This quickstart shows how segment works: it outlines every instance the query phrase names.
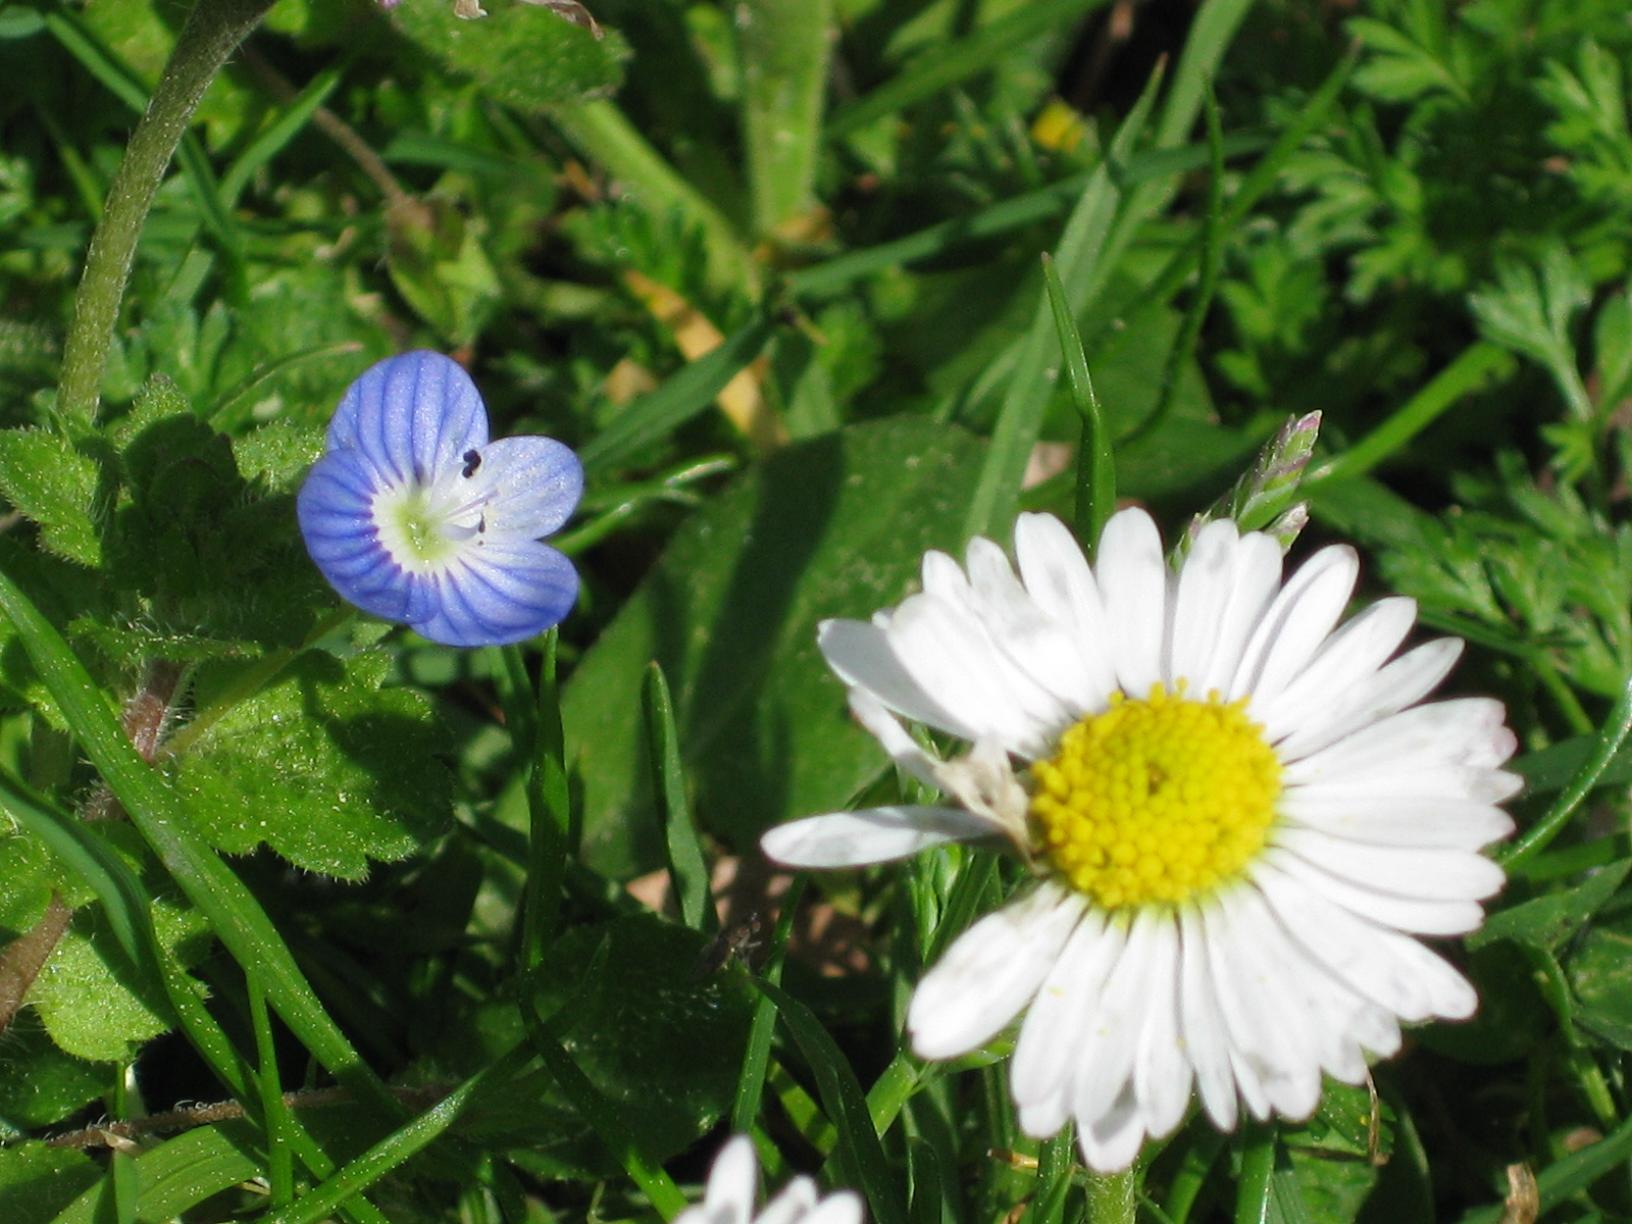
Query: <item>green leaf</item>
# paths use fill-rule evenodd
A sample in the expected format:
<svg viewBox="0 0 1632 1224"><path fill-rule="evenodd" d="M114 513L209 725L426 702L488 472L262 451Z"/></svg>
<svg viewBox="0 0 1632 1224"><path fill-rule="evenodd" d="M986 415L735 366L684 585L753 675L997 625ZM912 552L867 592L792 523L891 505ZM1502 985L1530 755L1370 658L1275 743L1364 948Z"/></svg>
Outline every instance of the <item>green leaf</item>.
<svg viewBox="0 0 1632 1224"><path fill-rule="evenodd" d="M827 616L863 617L904 595L927 548L963 549L959 519L984 452L980 442L960 430L919 419L895 418L856 426L788 448L748 473L681 528L647 579L580 662L564 691L567 766L583 789L585 855L598 869L622 878L662 863L636 700L647 662L657 659L671 683L683 760L695 788L693 807L706 825L744 847L763 828L788 816L838 808L883 769L887 759L847 715L842 687L828 672L815 646L816 625Z"/></svg>
<svg viewBox="0 0 1632 1224"><path fill-rule="evenodd" d="M24 1007L13 1019L0 1046L0 1117L18 1127L39 1128L59 1123L102 1095L111 1085L110 1068L64 1053L44 1030L36 1013ZM4 1213L5 1195L0 1190L0 1219L13 1218Z"/></svg>
<svg viewBox="0 0 1632 1224"><path fill-rule="evenodd" d="M67 892L73 877L39 839L18 828L6 828L8 819L0 815L0 931L19 934L33 925L44 913L54 892Z"/></svg>
<svg viewBox="0 0 1632 1224"><path fill-rule="evenodd" d="M753 998L741 972L701 972L700 963L708 941L696 931L641 914L574 928L555 942L532 981L532 1005L548 1026L649 1159L666 1160L696 1140L731 1108L752 1014ZM526 1137L564 1174L606 1172L608 1163L604 1150L550 1075L539 1073L519 1080L513 1090L488 1107L489 1124Z"/></svg>
<svg viewBox="0 0 1632 1224"><path fill-rule="evenodd" d="M179 1217L197 1204L232 1187L262 1176L263 1170L255 1154L257 1137L248 1122L240 1121L192 1129L136 1156L136 1180L141 1189L141 1221L160 1221ZM52 1220L52 1224L97 1224L114 1219L112 1179L104 1179L81 1194Z"/></svg>
<svg viewBox="0 0 1632 1224"><path fill-rule="evenodd" d="M1620 923L1595 927L1588 931L1569 959L1567 975L1578 1004L1573 1015L1577 1024L1620 1049L1632 1051L1632 935L1624 918Z"/></svg>
<svg viewBox="0 0 1632 1224"><path fill-rule="evenodd" d="M1632 868L1632 860L1623 860L1598 870L1579 886L1506 908L1490 916L1481 929L1468 937L1466 942L1471 949L1499 940L1509 940L1551 950L1582 927L1597 909L1613 896Z"/></svg>
<svg viewBox="0 0 1632 1224"><path fill-rule="evenodd" d="M79 1195L101 1178L102 1170L91 1158L80 1152L48 1146L42 1142L28 1142L0 1149L0 1219L19 1221L51 1221Z"/></svg>
<svg viewBox="0 0 1632 1224"><path fill-rule="evenodd" d="M0 430L0 490L16 509L39 526L42 545L71 561L94 567L101 562L101 547L95 510L101 473L99 465L58 433L35 428Z"/></svg>
<svg viewBox="0 0 1632 1224"><path fill-rule="evenodd" d="M58 1046L69 1054L92 1061L121 1062L132 1060L140 1044L174 1027L175 1017L157 981L139 981L129 960L113 950L117 945L99 906L80 910L28 993L27 999ZM208 928L198 912L160 899L151 914L160 945L172 949L183 964L199 959L206 942L198 938Z"/></svg>
<svg viewBox="0 0 1632 1224"><path fill-rule="evenodd" d="M231 707L170 764L170 773L212 844L229 853L247 853L263 843L306 871L357 880L367 875L369 859L392 861L408 856L444 828L451 814L451 778L440 758L452 750L449 739L422 694L404 688L381 689L391 661L383 651L366 651L343 662L316 652L304 653L269 686ZM239 668L217 665L203 667L195 688L201 706L209 707L212 695L239 674Z"/></svg>
<svg viewBox="0 0 1632 1224"><path fill-rule="evenodd" d="M475 79L494 101L533 111L560 103L573 103L614 90L621 81L620 61L626 52L622 39L614 34L601 39L543 9L510 3L483 20L464 20L456 17L452 4L438 2L402 4L393 15L393 24L432 58L440 61L454 73Z"/></svg>

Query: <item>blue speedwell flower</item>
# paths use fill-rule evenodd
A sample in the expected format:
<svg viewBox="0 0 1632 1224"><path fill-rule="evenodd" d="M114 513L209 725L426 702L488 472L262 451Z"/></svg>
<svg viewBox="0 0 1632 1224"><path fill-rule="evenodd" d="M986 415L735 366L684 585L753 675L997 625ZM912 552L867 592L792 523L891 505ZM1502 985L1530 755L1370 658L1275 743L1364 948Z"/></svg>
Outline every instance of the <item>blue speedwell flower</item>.
<svg viewBox="0 0 1632 1224"><path fill-rule="evenodd" d="M575 508L583 489L582 465L567 446L543 436L521 436L489 442L486 409L473 381L457 363L435 352L417 351L379 361L350 386L328 428L326 453L315 463L298 496L297 511L307 550L329 583L347 600L373 615L408 624L427 639L460 647L522 641L560 622L577 597L578 577L568 558L538 540L558 530Z"/></svg>

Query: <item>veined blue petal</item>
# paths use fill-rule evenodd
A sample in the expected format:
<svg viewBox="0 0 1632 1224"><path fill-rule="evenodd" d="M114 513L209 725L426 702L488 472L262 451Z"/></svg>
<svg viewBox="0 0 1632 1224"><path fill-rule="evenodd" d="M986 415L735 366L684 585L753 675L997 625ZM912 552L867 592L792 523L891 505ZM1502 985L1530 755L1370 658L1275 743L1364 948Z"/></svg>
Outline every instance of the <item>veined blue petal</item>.
<svg viewBox="0 0 1632 1224"><path fill-rule="evenodd" d="M463 646L512 643L530 638L558 623L570 610L577 594L578 578L570 561L557 550L534 540L490 540L462 551L459 559L436 575L437 605L434 614L410 623L424 637L450 645Z"/></svg>
<svg viewBox="0 0 1632 1224"><path fill-rule="evenodd" d="M485 478L494 490L486 506L486 522L490 535L531 540L555 532L567 521L582 495L584 483L583 468L576 455L563 444L543 436L520 436L496 440L481 451L480 469L471 478Z"/></svg>
<svg viewBox="0 0 1632 1224"><path fill-rule="evenodd" d="M314 464L297 497L297 516L309 554L330 585L350 602L375 615L401 621L414 604L410 589L410 576L392 560L381 543L369 513L374 470L359 451L348 449L328 452Z"/></svg>
<svg viewBox="0 0 1632 1224"><path fill-rule="evenodd" d="M350 448L361 452L373 463L382 478L396 485L414 480L424 485L459 463L465 452L487 446L488 428L486 409L473 382L461 366L441 354L420 350L388 358L375 364L350 386L332 419L326 439L331 450Z"/></svg>

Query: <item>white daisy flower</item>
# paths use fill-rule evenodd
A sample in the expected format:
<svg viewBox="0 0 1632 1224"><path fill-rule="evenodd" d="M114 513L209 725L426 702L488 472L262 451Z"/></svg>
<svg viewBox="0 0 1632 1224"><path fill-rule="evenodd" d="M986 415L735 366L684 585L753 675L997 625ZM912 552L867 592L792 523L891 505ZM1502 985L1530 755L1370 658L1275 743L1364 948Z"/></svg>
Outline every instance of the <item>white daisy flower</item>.
<svg viewBox="0 0 1632 1224"><path fill-rule="evenodd" d="M703 1201L681 1213L673 1224L861 1224L863 1217L861 1201L852 1191L842 1191L819 1200L814 1183L808 1177L798 1176L756 1216L753 1209L756 1195L757 1163L750 1139L738 1134L724 1145L713 1163Z"/></svg>
<svg viewBox="0 0 1632 1224"><path fill-rule="evenodd" d="M968 929L916 988L907 1019L913 1048L922 1058L950 1059L981 1047L1023 1013L1009 1078L1023 1129L1044 1138L1074 1119L1086 1163L1105 1173L1129 1166L1146 1138L1166 1136L1184 1119L1193 1087L1216 1126L1233 1129L1242 1103L1254 1117L1306 1118L1318 1105L1322 1073L1353 1084L1365 1077L1368 1057L1398 1051L1401 1023L1470 1016L1477 999L1468 981L1416 938L1472 932L1504 875L1479 849L1513 831L1499 807L1521 784L1500 768L1517 746L1498 701L1468 697L1419 705L1457 660L1462 643L1441 638L1393 657L1415 621L1414 600L1388 597L1338 625L1358 578L1357 554L1347 546L1326 547L1283 582L1281 550L1270 536L1210 522L1175 572L1149 516L1130 508L1107 523L1092 570L1065 526L1051 516L1023 515L1015 528L1018 576L997 544L976 538L964 569L940 552L925 556L922 592L866 622L835 620L821 625L819 647L850 691L851 709L902 769L946 794L957 806L895 806L812 817L767 832L765 853L788 866L839 867L888 861L949 841L1000 839L1015 847L1040 877L1034 888ZM936 761L911 739L896 716L969 740L973 750L955 761Z"/></svg>

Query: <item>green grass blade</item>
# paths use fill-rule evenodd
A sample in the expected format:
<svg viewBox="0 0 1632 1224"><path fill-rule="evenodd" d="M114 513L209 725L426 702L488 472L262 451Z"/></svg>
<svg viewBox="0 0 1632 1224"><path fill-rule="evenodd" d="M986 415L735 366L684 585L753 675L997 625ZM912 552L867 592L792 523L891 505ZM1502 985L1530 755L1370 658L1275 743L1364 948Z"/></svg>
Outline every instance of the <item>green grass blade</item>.
<svg viewBox="0 0 1632 1224"><path fill-rule="evenodd" d="M1632 676L1629 676L1617 701L1601 726L1590 754L1544 816L1519 837L1496 853L1497 861L1509 872L1515 871L1545 848L1564 828L1576 810L1598 783L1600 777L1632 733Z"/></svg>
<svg viewBox="0 0 1632 1224"><path fill-rule="evenodd" d="M530 967L540 961L545 943L555 929L568 861L573 853L573 830L569 782L564 760L564 740L557 675L558 628L552 628L545 637L539 673L534 768L547 819L530 829L525 945L532 959L523 961Z"/></svg>
<svg viewBox="0 0 1632 1224"><path fill-rule="evenodd" d="M1001 406L988 455L964 521L967 535L989 533L1012 518L1025 465L1039 435L1043 416L1055 386L1048 372L1059 367L1057 328L1045 292L1026 335L1020 340L1019 358ZM1157 72L1127 116L1064 227L1054 259L1069 300L1080 304L1109 273L1102 265L1123 194L1111 172L1129 154L1145 128L1161 79Z"/></svg>
<svg viewBox="0 0 1632 1224"><path fill-rule="evenodd" d="M359 1097L397 1112L394 1100L325 1011L267 915L246 887L194 830L191 815L158 772L143 761L120 729L114 710L63 639L10 577L0 572L0 609L10 618L36 671L58 704L91 761L188 899L206 916L218 938L240 964L260 971L270 1002L313 1055Z"/></svg>
<svg viewBox="0 0 1632 1224"><path fill-rule="evenodd" d="M1270 1217L1277 1142L1276 1130L1272 1124L1253 1123L1248 1125L1244 1142L1233 1217L1234 1224L1266 1224Z"/></svg>
<svg viewBox="0 0 1632 1224"><path fill-rule="evenodd" d="M210 411L208 419L214 428L231 436L250 423L254 402L245 403L255 390L282 372L313 362L363 351L364 346L357 340L330 342L293 351L258 366L240 382L222 394ZM242 410L235 411L242 404Z"/></svg>
<svg viewBox="0 0 1632 1224"><path fill-rule="evenodd" d="M315 1224L332 1216L334 1211L401 1165L447 1131L454 1124L489 1082L505 1083L521 1073L533 1059L533 1051L522 1044L466 1080L434 1106L404 1124L342 1167L335 1175L288 1206L263 1217L264 1224Z"/></svg>
<svg viewBox="0 0 1632 1224"><path fill-rule="evenodd" d="M742 77L742 121L755 233L768 234L812 207L822 132L822 113L830 50L831 0L741 0L734 17Z"/></svg>
<svg viewBox="0 0 1632 1224"><path fill-rule="evenodd" d="M676 373L661 388L630 403L602 432L579 450L586 472L594 473L606 470L663 437L707 409L720 390L759 353L773 332L771 319L761 316L728 338L721 345Z"/></svg>
<svg viewBox="0 0 1632 1224"><path fill-rule="evenodd" d="M233 207L255 173L288 145L303 129L339 84L342 74L340 67L334 66L318 74L287 106L272 126L255 138L234 161L220 180L219 191L221 200L227 208Z"/></svg>
<svg viewBox="0 0 1632 1224"><path fill-rule="evenodd" d="M868 1113L876 1133L882 1136L887 1133L912 1095L934 1075L933 1068L927 1069L904 1050L900 1050L867 1092Z"/></svg>
<svg viewBox="0 0 1632 1224"><path fill-rule="evenodd" d="M774 1004L815 1075L823 1108L838 1130L837 1156L843 1181L861 1191L869 1204L872 1224L905 1224L905 1208L870 1117L865 1098L851 1066L815 1015L803 1004L773 984L760 980L755 983Z"/></svg>
<svg viewBox="0 0 1632 1224"><path fill-rule="evenodd" d="M1014 231L1059 215L1080 199L1094 172L1081 173L997 203L966 216L936 223L900 238L850 252L789 274L783 283L793 294L819 296L843 289L855 281L877 273L956 251L960 246ZM1127 159L1118 178L1122 186L1189 172L1208 164L1209 154L1205 146L1196 145L1178 149L1146 151ZM1269 148L1269 139L1259 133L1236 133L1224 137L1225 157L1232 157Z"/></svg>
<svg viewBox="0 0 1632 1224"><path fill-rule="evenodd" d="M664 1169L646 1156L618 1114L616 1106L602 1095L550 1030L546 1021L537 1014L529 997L524 996L522 1011L531 1047L544 1063L575 1110L589 1125L614 1157L647 1196L666 1221L672 1219L687 1207L685 1198Z"/></svg>
<svg viewBox="0 0 1632 1224"><path fill-rule="evenodd" d="M776 1016L776 1006L768 996L762 995L756 1002L731 1114L731 1127L734 1132L747 1133L758 1115L768 1069ZM782 909L772 936L766 962L760 977L774 985L779 985L794 917L808 878L800 873L782 899Z"/></svg>
<svg viewBox="0 0 1632 1224"><path fill-rule="evenodd" d="M1066 1197L1072 1187L1072 1173L1075 1166L1074 1133L1069 1125L1041 1145L1035 1184L1022 1224L1064 1224ZM1110 1215L1108 1219L1134 1219L1132 1211L1123 1211L1120 1216ZM1097 1181L1108 1183L1112 1178L1098 1176ZM1097 1221L1101 1216L1096 1212L1091 1218Z"/></svg>
<svg viewBox="0 0 1632 1224"><path fill-rule="evenodd" d="M712 902L709 871L686 793L671 695L661 666L654 660L648 668L642 691L649 757L659 817L663 822L662 832L671 882L685 926L710 934L719 929L718 917Z"/></svg>
<svg viewBox="0 0 1632 1224"><path fill-rule="evenodd" d="M1053 261L1045 254L1043 262L1046 291L1053 316L1074 405L1083 423L1077 458L1074 530L1086 556L1092 560L1103 526L1115 508L1116 493L1114 451L1093 386L1078 330Z"/></svg>
<svg viewBox="0 0 1632 1224"><path fill-rule="evenodd" d="M1155 430L1164 422L1173 404L1181 372L1193 356L1199 335L1217 288L1221 270L1224 233L1223 198L1224 158L1222 124L1211 87L1205 91L1205 112L1210 160L1207 201L1201 228L1200 269L1197 285L1191 295L1177 335L1164 363L1156 404L1149 414L1127 437L1130 442Z"/></svg>
<svg viewBox="0 0 1632 1224"><path fill-rule="evenodd" d="M982 72L1014 47L1067 21L1076 19L1103 5L1107 0L1033 0L947 46L939 47L872 92L836 110L827 126L829 137L838 138L887 115L893 114Z"/></svg>
<svg viewBox="0 0 1632 1224"><path fill-rule="evenodd" d="M1193 127L1217 67L1253 4L1253 0L1205 0L1190 26L1155 133L1155 145L1164 148L1182 143Z"/></svg>
<svg viewBox="0 0 1632 1224"><path fill-rule="evenodd" d="M252 971L246 975L247 1001L256 1047L261 1112L266 1121L266 1138L268 1149L268 1178L271 1206L275 1209L288 1205L294 1197L292 1161L292 1151L287 1140L289 1111L283 1097L271 1016L257 975Z"/></svg>

